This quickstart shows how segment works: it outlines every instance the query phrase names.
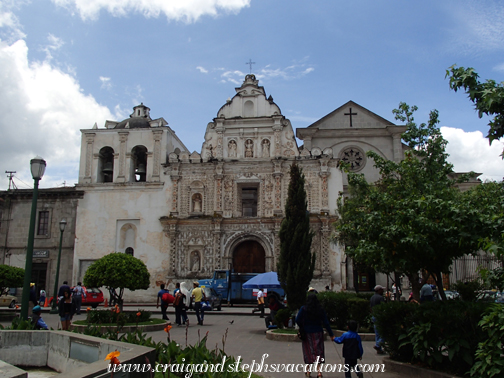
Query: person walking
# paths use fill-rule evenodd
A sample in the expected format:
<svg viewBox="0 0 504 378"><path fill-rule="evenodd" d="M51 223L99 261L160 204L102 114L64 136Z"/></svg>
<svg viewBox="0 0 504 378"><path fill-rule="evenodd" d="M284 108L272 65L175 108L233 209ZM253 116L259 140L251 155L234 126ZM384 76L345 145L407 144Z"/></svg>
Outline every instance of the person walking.
<svg viewBox="0 0 504 378"><path fill-rule="evenodd" d="M76 305L74 300L71 295L70 289L63 291L63 296L59 299L58 307L62 330L69 330L73 317L76 312Z"/></svg>
<svg viewBox="0 0 504 378"><path fill-rule="evenodd" d="M186 310L186 303L185 305L186 295L180 290L180 283L176 283L176 287L174 291L174 303L173 303L175 310L175 321L177 325L182 325L189 321L188 320Z"/></svg>
<svg viewBox="0 0 504 378"><path fill-rule="evenodd" d="M305 336L302 340L302 347L304 362L310 370L315 362L319 363L319 369L317 377L322 377L322 365L325 361L324 336L324 326L328 333L333 339L334 335L329 323L327 316L315 293L309 293L305 305L301 307L296 317L296 323ZM306 376L310 377L310 371L307 371Z"/></svg>
<svg viewBox="0 0 504 378"><path fill-rule="evenodd" d="M426 283L422 286L422 287L420 291L420 303L423 303L429 301L433 301L434 299L434 297L432 287L430 284Z"/></svg>
<svg viewBox="0 0 504 378"><path fill-rule="evenodd" d="M333 338L333 341L338 344L343 344L343 353L345 368L349 368L348 371L345 369L345 378L351 378L351 371L355 371L358 378L363 378L363 373L359 371L357 364L357 359L362 360L363 351L362 342L360 337L357 332L358 325L356 321L350 320L347 327L348 331L343 334L342 336Z"/></svg>
<svg viewBox="0 0 504 378"><path fill-rule="evenodd" d="M76 287L74 287L73 291L73 295L76 305L76 314L79 315L81 314L81 309L83 298L83 297L86 298L87 297L85 292L81 285L83 284L80 282L78 282Z"/></svg>
<svg viewBox="0 0 504 378"><path fill-rule="evenodd" d="M372 312L374 307L381 304L385 302L383 295L384 291L384 287L380 285L376 285L374 289L375 293L370 300L370 307ZM377 352L377 354L385 354L381 346L383 341L377 329L376 324L376 318L372 315L372 321L374 325L375 335L375 346L373 347Z"/></svg>
<svg viewBox="0 0 504 378"><path fill-rule="evenodd" d="M164 301L162 298L164 293L169 294L169 290L165 290L165 284L161 284L160 289L159 293L158 291L156 308L160 308L159 307L161 301L161 309L162 319L165 320L169 320L168 316L167 315L167 308L169 304L168 301Z"/></svg>
<svg viewBox="0 0 504 378"><path fill-rule="evenodd" d="M202 301L206 300L204 292L199 286L199 282L195 281L194 280L193 285L192 296L194 300L194 307L196 314L198 325L203 325L204 317L204 310L202 306Z"/></svg>
<svg viewBox="0 0 504 378"><path fill-rule="evenodd" d="M38 302L41 307L44 306L46 298L46 291L43 289L40 290L39 302Z"/></svg>
<svg viewBox="0 0 504 378"><path fill-rule="evenodd" d="M63 283L60 287L58 293L58 298L59 298L63 297L64 293L66 290L70 291L70 286L69 286L67 281L63 281Z"/></svg>
<svg viewBox="0 0 504 378"><path fill-rule="evenodd" d="M263 318L264 318L264 309L265 305L264 298L264 290L261 288L260 287L257 293L257 299L258 307L253 309L252 312L253 313L260 311L261 313L260 317Z"/></svg>

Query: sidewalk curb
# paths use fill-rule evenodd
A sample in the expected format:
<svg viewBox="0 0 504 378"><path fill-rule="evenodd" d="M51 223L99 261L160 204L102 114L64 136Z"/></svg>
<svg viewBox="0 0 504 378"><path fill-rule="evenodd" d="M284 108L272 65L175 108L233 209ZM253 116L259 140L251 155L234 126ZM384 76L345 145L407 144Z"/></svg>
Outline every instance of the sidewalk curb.
<svg viewBox="0 0 504 378"><path fill-rule="evenodd" d="M394 372L399 374L403 377L420 378L461 378L457 376L420 367L411 365L412 364L395 361L390 359L390 357L385 357L383 361L385 365L385 370L388 372Z"/></svg>

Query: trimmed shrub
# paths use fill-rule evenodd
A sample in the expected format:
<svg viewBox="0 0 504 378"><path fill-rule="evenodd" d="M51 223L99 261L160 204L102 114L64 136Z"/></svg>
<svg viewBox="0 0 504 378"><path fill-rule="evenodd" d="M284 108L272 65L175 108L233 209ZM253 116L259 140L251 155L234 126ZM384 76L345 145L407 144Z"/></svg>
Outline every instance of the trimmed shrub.
<svg viewBox="0 0 504 378"><path fill-rule="evenodd" d="M329 321L336 326L337 329L346 330L347 324L349 320L356 320L362 329L371 327L370 320L369 300L364 298L362 294L358 294L347 292L336 292L326 291L318 294L317 296L327 314Z"/></svg>
<svg viewBox="0 0 504 378"><path fill-rule="evenodd" d="M392 302L375 307L372 312L376 318L378 330L384 341L384 347L390 354L392 358L402 361L422 364L427 367L463 376L471 369L478 344L489 336L477 325L489 304L458 301L435 301L419 305L410 303Z"/></svg>

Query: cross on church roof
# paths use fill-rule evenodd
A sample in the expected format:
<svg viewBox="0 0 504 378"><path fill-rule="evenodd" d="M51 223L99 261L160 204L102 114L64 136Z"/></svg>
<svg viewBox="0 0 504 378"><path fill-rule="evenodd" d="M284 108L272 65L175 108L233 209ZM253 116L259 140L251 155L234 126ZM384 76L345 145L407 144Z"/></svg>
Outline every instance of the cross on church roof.
<svg viewBox="0 0 504 378"><path fill-rule="evenodd" d="M251 75L252 65L252 64L256 64L256 63L251 61L251 59L248 60L250 61L245 63L250 66L250 73Z"/></svg>
<svg viewBox="0 0 504 378"><path fill-rule="evenodd" d="M344 113L344 115L349 115L350 117L350 127L353 127L352 119L352 115L357 115L357 113L352 113L352 109L350 106L349 111L349 113Z"/></svg>

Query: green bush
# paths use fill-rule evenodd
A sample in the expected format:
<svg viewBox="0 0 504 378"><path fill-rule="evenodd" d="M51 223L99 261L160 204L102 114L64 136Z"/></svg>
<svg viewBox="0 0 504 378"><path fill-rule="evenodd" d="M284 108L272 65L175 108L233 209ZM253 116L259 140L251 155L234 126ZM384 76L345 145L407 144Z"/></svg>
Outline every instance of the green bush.
<svg viewBox="0 0 504 378"><path fill-rule="evenodd" d="M504 374L504 359L502 352L504 337L504 307L499 304L493 304L489 306L483 318L478 324L486 335L479 343L475 356L475 363L471 370L471 375L478 378L489 377L502 377Z"/></svg>
<svg viewBox="0 0 504 378"><path fill-rule="evenodd" d="M384 348L390 355L392 359L405 362L412 362L413 354L413 349L411 345L402 343L407 336L409 328L416 322L415 316L419 306L413 303L396 301L392 301L374 307L372 312L376 320L376 325L380 334L384 341Z"/></svg>
<svg viewBox="0 0 504 378"><path fill-rule="evenodd" d="M362 329L370 327L370 319L369 300L365 298L362 294L358 294L347 292L338 292L326 291L318 294L317 296L327 314L329 321L336 326L337 329L346 330L347 324L349 320L356 320Z"/></svg>
<svg viewBox="0 0 504 378"><path fill-rule="evenodd" d="M376 318L378 330L384 341L384 347L390 354L393 359L415 363L419 363L430 368L446 371L450 373L464 375L471 369L478 344L487 337L478 324L488 304L459 301L436 301L419 305L410 303L394 302L383 304L374 308L373 313Z"/></svg>
<svg viewBox="0 0 504 378"><path fill-rule="evenodd" d="M115 308L107 310L92 310L87 313L87 319L88 323L93 324L117 324L121 326L128 323L134 324L135 323L140 323L149 321L151 316L151 312L142 310L131 312L117 312ZM140 312L140 316L136 315Z"/></svg>
<svg viewBox="0 0 504 378"><path fill-rule="evenodd" d="M474 302L476 299L478 291L482 289L482 284L478 281L471 281L465 282L459 281L452 286L461 296L462 300Z"/></svg>
<svg viewBox="0 0 504 378"><path fill-rule="evenodd" d="M278 326L278 328L282 329L288 321L288 319L292 317L292 313L291 312L288 308L284 308L277 311L277 312L274 319L274 324Z"/></svg>
<svg viewBox="0 0 504 378"><path fill-rule="evenodd" d="M362 298L356 297L354 298L350 298L347 300L348 308L348 320L354 320L359 324L359 328L360 332L368 331L371 326L370 301Z"/></svg>

